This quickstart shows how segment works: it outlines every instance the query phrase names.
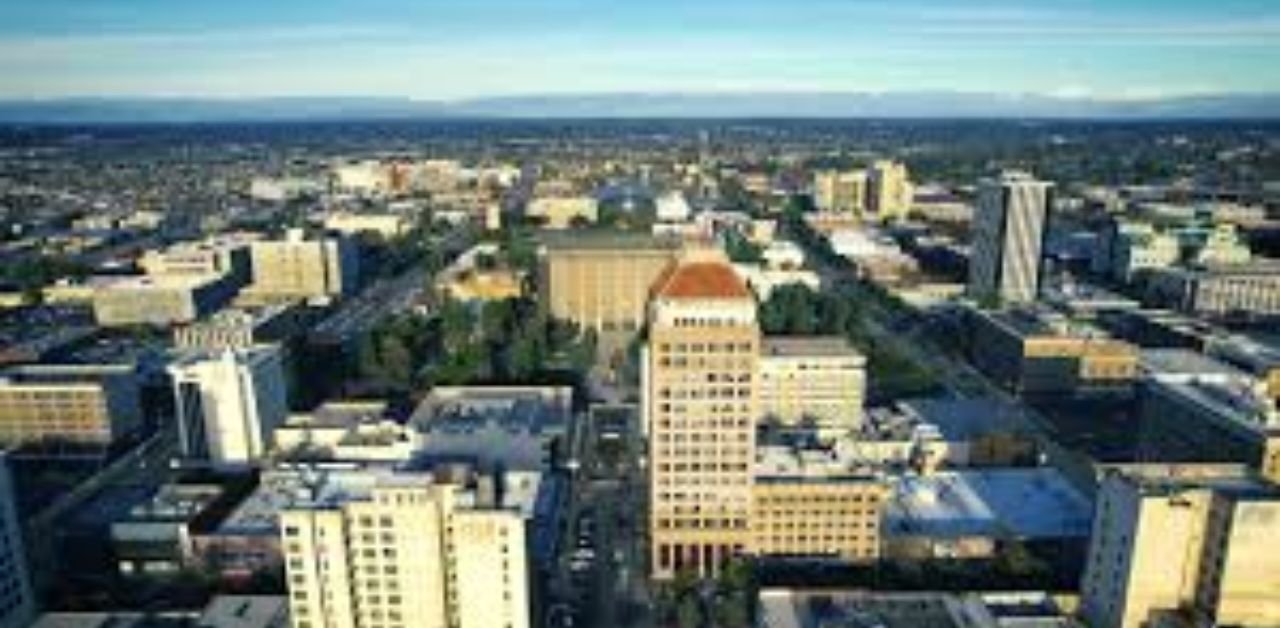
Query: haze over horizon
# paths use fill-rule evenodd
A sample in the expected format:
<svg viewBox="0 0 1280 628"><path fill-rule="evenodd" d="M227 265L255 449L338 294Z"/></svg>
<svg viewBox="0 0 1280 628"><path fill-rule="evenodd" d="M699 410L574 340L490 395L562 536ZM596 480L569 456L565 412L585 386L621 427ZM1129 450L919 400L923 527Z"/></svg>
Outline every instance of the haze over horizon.
<svg viewBox="0 0 1280 628"><path fill-rule="evenodd" d="M934 0L888 3L801 0L789 3L713 0L694 4L668 0L605 7L587 0L475 0L462 6L441 1L369 0L189 3L142 0L126 3L53 0L39 3L9 3L0 14L0 100L55 99L69 97L170 97L247 99L269 97L396 97L433 101L529 95L549 96L645 93L872 93L947 92L1033 95L1086 100L1149 100L1193 95L1280 94L1280 6L1264 0L1225 0L1211 3L1192 0L1066 0L1034 6L998 0L959 4Z"/></svg>

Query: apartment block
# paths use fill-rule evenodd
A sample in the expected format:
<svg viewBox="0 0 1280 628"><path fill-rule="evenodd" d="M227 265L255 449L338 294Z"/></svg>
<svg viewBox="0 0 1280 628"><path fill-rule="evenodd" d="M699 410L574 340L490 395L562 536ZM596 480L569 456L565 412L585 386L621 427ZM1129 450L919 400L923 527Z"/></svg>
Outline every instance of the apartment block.
<svg viewBox="0 0 1280 628"><path fill-rule="evenodd" d="M905 218L911 209L913 194L913 190L905 163L887 160L881 160L873 163L867 170L867 209L871 215L880 220Z"/></svg>
<svg viewBox="0 0 1280 628"><path fill-rule="evenodd" d="M242 285L249 280L250 272L249 245L258 239L256 235L235 234L218 238L180 243L161 250L148 251L138 261L139 267L148 275L154 277L197 276L224 276L237 285Z"/></svg>
<svg viewBox="0 0 1280 628"><path fill-rule="evenodd" d="M1276 522L1280 520L1280 488L1261 482L1241 465L1131 465L1103 471L1093 526L1093 534L1082 584L1081 615L1093 628L1140 628L1144 626L1206 627L1215 626L1272 626L1280 624L1280 552L1275 552Z"/></svg>
<svg viewBox="0 0 1280 628"><path fill-rule="evenodd" d="M411 626L426 628L525 628L531 625L524 522L518 512L478 506L473 495L459 485L437 482L425 475L397 474L382 478L367 494L344 493L329 500L281 512L280 521L293 626L297 628L327 627L344 628Z"/></svg>
<svg viewBox="0 0 1280 628"><path fill-rule="evenodd" d="M860 430L866 387L866 358L852 347L842 336L822 337L769 337L762 339L759 366L759 383L760 410L765 421L776 421L783 425L811 424L825 431L846 432Z"/></svg>
<svg viewBox="0 0 1280 628"><path fill-rule="evenodd" d="M357 290L359 277L359 258L355 243L347 238L327 237L307 240L301 230L290 230L283 240L254 242L251 246L252 283L243 296L250 301L294 300L298 299L325 300L352 295Z"/></svg>
<svg viewBox="0 0 1280 628"><path fill-rule="evenodd" d="M815 205L820 211L846 213L861 215L867 210L868 182L867 172L861 170L845 171L824 170L815 173L813 181L813 196Z"/></svg>
<svg viewBox="0 0 1280 628"><path fill-rule="evenodd" d="M133 367L122 365L30 365L10 368L0 373L0 443L10 446L32 443L55 442L105 446L139 431L143 422L138 380Z"/></svg>
<svg viewBox="0 0 1280 628"><path fill-rule="evenodd" d="M653 576L664 579L687 570L703 576L714 575L724 561L747 550L752 542L750 523L753 511L752 467L754 463L755 431L759 415L758 384L759 331L754 297L718 250L690 250L656 282L650 307L648 347L642 360L643 417L650 443L650 530Z"/></svg>

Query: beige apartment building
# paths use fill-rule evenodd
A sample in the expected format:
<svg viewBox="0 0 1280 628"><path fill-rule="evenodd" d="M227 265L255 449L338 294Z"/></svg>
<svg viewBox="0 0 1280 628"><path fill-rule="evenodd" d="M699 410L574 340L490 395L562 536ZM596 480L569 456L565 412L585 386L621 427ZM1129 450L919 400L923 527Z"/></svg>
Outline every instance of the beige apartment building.
<svg viewBox="0 0 1280 628"><path fill-rule="evenodd" d="M642 413L650 442L650 530L653 577L665 580L686 569L701 576L713 576L726 559L748 550L752 542L753 491L752 486L756 424L758 417L757 372L760 338L754 297L719 251L690 250L656 282L650 308L650 332L642 376L643 400Z"/></svg>
<svg viewBox="0 0 1280 628"><path fill-rule="evenodd" d="M517 511L483 509L472 505L475 497L457 485L434 483L428 476L403 474L380 478L367 495L347 495L332 502L281 512L280 522L293 627L298 628L527 628L531 624L524 522Z"/></svg>
<svg viewBox="0 0 1280 628"><path fill-rule="evenodd" d="M868 192L867 210L878 219L898 219L905 218L911 209L913 197L913 189L905 163L881 160L873 163L867 172Z"/></svg>
<svg viewBox="0 0 1280 628"><path fill-rule="evenodd" d="M866 211L868 184L867 172L861 170L845 171L823 170L815 173L813 183L814 204L820 211L846 213L860 215Z"/></svg>
<svg viewBox="0 0 1280 628"><path fill-rule="evenodd" d="M0 374L0 444L7 446L45 442L56 442L92 445L107 445L134 432L141 426L142 416L137 380L133 368L129 366L32 365L12 368Z"/></svg>
<svg viewBox="0 0 1280 628"><path fill-rule="evenodd" d="M1102 477L1087 564L1081 588L1081 614L1092 628L1108 628L1248 626L1257 627L1280 625L1280 552L1276 551L1277 524L1280 520L1280 488L1267 484L1240 465L1136 465L1107 469Z"/></svg>
<svg viewBox="0 0 1280 628"><path fill-rule="evenodd" d="M671 266L677 254L678 243L645 236L634 237L621 235L582 235L574 238L556 238L548 242L542 268L542 288L551 315L599 332L621 331L633 334L644 325L650 291L658 277Z"/></svg>
<svg viewBox="0 0 1280 628"><path fill-rule="evenodd" d="M866 357L852 347L844 337L834 336L815 337L765 337L761 344L759 388L760 408L763 419L789 426L796 426L811 423L822 431L848 432L860 429L866 386Z"/></svg>
<svg viewBox="0 0 1280 628"><path fill-rule="evenodd" d="M264 303L302 299L328 299L352 295L358 287L358 253L353 242L345 238L325 238L306 240L300 230L291 230L283 240L254 242L251 247L252 284L241 296L251 303Z"/></svg>

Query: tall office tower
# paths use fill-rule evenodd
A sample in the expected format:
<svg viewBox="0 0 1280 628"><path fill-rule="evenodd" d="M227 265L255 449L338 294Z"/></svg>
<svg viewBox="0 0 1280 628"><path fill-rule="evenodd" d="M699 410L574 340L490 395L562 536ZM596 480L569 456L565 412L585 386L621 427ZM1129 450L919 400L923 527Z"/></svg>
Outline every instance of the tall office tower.
<svg viewBox="0 0 1280 628"><path fill-rule="evenodd" d="M1263 483L1245 467L1237 465L1138 465L1108 469L1101 481L1086 568L1082 584L1081 615L1093 628L1141 628L1145 626L1280 626L1280 552L1275 551L1280 510L1280 488Z"/></svg>
<svg viewBox="0 0 1280 628"><path fill-rule="evenodd" d="M814 173L814 204L819 210L827 212L848 212L861 215L866 209L868 183L867 172L859 170L842 172L828 170Z"/></svg>
<svg viewBox="0 0 1280 628"><path fill-rule="evenodd" d="M970 262L969 292L977 298L998 298L1001 302L1033 302L1038 295L1041 278L1042 252L1052 200L1052 183L1037 180L1028 174L1020 172L1005 172L999 178L982 181L978 194L978 205L973 226L973 250Z"/></svg>
<svg viewBox="0 0 1280 628"><path fill-rule="evenodd" d="M280 349L273 345L259 345L251 348L196 352L183 356L168 368L173 381L180 439L184 455L219 465L246 465L261 460L269 449L272 430L285 422L288 410L285 382Z"/></svg>
<svg viewBox="0 0 1280 628"><path fill-rule="evenodd" d="M524 520L518 511L476 508L473 496L454 484L435 484L428 476L403 474L381 478L365 496L346 492L328 501L280 513L280 523L294 628L360 628L409 626L425 628L526 628L530 625Z"/></svg>
<svg viewBox="0 0 1280 628"><path fill-rule="evenodd" d="M325 299L353 294L358 284L358 252L353 241L336 236L306 241L301 230L291 230L282 241L254 241L250 247L252 274L252 283L243 296L252 301L303 299Z"/></svg>
<svg viewBox="0 0 1280 628"><path fill-rule="evenodd" d="M747 549L751 538L750 523L755 434L758 411L757 385L760 332L756 319L756 304L750 291L719 251L690 250L655 284L649 312L649 335L643 375L643 412L650 440L650 524L653 577L670 579L677 571L690 570L702 576L714 575L724 560Z"/></svg>
<svg viewBox="0 0 1280 628"><path fill-rule="evenodd" d="M30 584L21 532L21 524L16 512L13 486L5 457L0 453L0 628L26 628L34 618L35 604Z"/></svg>
<svg viewBox="0 0 1280 628"><path fill-rule="evenodd" d="M905 163L883 160L874 162L868 170L867 181L867 210L877 219L894 219L905 218L911 209L913 197L913 190Z"/></svg>

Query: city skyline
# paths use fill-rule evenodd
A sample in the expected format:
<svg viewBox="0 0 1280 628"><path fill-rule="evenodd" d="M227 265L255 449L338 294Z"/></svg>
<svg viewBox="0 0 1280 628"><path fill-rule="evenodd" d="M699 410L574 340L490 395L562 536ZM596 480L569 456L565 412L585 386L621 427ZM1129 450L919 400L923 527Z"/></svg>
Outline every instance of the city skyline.
<svg viewBox="0 0 1280 628"><path fill-rule="evenodd" d="M254 98L288 96L367 96L443 100L534 94L821 92L891 93L917 91L1038 95L1070 99L1140 100L1211 94L1280 92L1280 77L1266 70L1280 62L1280 8L1252 0L1216 2L1071 1L1042 6L990 1L959 7L929 0L900 4L814 0L784 5L762 1L684 5L666 0L604 9L578 0L482 1L459 6L401 1L252 4L238 0L214 6L61 2L16 5L0 10L0 100L89 96Z"/></svg>

